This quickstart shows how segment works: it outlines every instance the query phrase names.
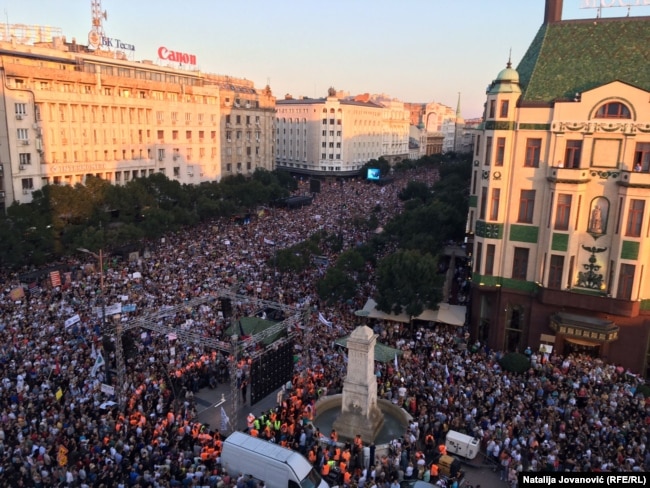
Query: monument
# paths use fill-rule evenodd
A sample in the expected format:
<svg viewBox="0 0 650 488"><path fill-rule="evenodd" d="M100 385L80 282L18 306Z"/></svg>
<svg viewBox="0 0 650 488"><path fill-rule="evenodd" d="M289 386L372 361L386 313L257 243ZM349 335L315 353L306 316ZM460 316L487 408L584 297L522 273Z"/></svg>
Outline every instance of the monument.
<svg viewBox="0 0 650 488"><path fill-rule="evenodd" d="M374 371L374 354L377 335L368 327L364 325L357 327L347 339L348 357L347 374L344 381L341 406L341 413L332 425L341 438L353 439L358 433L365 442L373 442L384 423L384 415L377 405L377 383Z"/></svg>

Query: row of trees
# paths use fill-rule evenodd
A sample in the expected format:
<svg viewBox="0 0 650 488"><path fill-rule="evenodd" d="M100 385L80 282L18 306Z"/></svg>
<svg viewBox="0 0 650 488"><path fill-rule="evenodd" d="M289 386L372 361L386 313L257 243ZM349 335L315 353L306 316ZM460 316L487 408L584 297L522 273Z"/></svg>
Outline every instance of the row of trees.
<svg viewBox="0 0 650 488"><path fill-rule="evenodd" d="M226 177L221 182L198 185L183 185L159 173L130 181L125 186L115 186L101 179L89 176L85 185L66 186L50 185L33 193L33 201L28 204L13 203L0 222L0 267L5 270L43 265L75 252L76 248L99 249L117 249L178 230L186 226L197 225L219 217L230 217L247 212L259 205L264 205L287 196L297 188L297 182L286 172L257 170L250 179L240 175Z"/></svg>

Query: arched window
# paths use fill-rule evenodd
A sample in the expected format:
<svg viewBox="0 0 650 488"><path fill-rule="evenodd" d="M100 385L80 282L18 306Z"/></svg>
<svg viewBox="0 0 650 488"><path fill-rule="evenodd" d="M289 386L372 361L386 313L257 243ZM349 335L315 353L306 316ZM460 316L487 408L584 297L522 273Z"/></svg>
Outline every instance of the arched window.
<svg viewBox="0 0 650 488"><path fill-rule="evenodd" d="M621 102L610 102L601 106L598 110L596 114L596 118L603 118L626 119L631 119L631 114L629 108Z"/></svg>

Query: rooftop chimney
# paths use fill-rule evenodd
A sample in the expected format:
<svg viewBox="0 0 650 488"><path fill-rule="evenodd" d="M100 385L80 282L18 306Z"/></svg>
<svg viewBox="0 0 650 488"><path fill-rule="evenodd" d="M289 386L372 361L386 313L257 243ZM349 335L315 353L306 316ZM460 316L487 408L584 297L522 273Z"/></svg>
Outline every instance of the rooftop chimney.
<svg viewBox="0 0 650 488"><path fill-rule="evenodd" d="M546 0L544 22L544 24L559 22L562 20L562 14L563 0Z"/></svg>

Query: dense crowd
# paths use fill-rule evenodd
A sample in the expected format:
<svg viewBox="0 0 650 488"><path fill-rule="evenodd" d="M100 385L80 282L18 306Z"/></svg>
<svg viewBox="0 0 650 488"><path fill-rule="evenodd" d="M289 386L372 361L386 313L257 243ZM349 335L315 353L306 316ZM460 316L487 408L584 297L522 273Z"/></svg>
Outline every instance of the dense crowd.
<svg viewBox="0 0 650 488"><path fill-rule="evenodd" d="M267 264L275 251L299 243L319 229L342 235L344 250L368 239L371 232L343 224L377 206L379 225L384 225L401 206L397 195L409 177L432 184L438 175L434 170L417 170L385 187L354 180L323 184L312 204L298 209L265 209L245 223L223 220L147 243L145 251L130 261L108 258L104 278L91 261L68 261L72 274L59 286L52 286L48 276L21 295L14 291L22 285L17 275L6 278L0 298L0 475L3 485L92 487L131 486L237 486L245 481L219 467L222 433L198 423L194 396L202 386L228 381L233 358L223 349L209 350L197 343L187 343L177 336L135 327L122 336L127 358L125 383L117 385L115 343L103 337L102 311L119 302L127 312L106 316L108 324L128 328L135 320L156 314L152 321L226 345L229 320L209 302L196 307L183 306L193 299L227 290L289 305L310 305L314 311L308 322L295 327L301 351L292 387L280 400L271 430L255 429L261 434L301 451L321 470L337 455L334 445L318 443L321 434L308 423L317 396L341 390L347 358L335 341L358 325L354 314L375 291L372 280L359 283L355 299L330 306L319 301L314 287L323 270L315 266L299 274L279 273ZM396 439L390 452L378 458L364 441L362 447L351 445L343 481L350 486L390 486L398 479L429 472L434 455L429 447L441 444L449 428L481 437L484 449L509 481L519 470L650 470L650 456L646 452L649 416L646 402L635 393L636 379L611 365L583 356L535 357L531 368L525 375L512 375L499 369L499 352L470 341L463 329L439 325L411 329L395 322L372 323L380 341L404 351L399 366L377 363L378 394L407 409L415 419L401 439ZM236 317L257 312L252 302L233 302ZM124 391L123 410L112 390ZM237 371L245 378L248 363L240 361ZM332 325L318 321L318 310ZM301 182L299 192L307 193L307 182ZM332 263L337 255L323 250Z"/></svg>

